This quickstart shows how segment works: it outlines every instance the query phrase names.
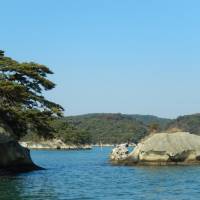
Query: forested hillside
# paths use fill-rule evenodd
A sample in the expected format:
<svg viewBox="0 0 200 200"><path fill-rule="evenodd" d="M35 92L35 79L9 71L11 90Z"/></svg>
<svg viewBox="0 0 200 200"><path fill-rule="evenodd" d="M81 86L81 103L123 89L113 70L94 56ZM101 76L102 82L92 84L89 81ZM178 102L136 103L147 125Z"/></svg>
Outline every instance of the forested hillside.
<svg viewBox="0 0 200 200"><path fill-rule="evenodd" d="M179 117L176 119L172 120L149 115L135 115L113 114L103 114L91 114L75 116L65 117L52 121L52 127L54 127L54 136L60 138L67 143L72 144L86 144L90 143L97 144L101 142L105 144L116 144L126 142L128 141L136 143L151 132L158 132L165 131L169 132L182 131L187 131L194 134L200 134L200 114L188 115ZM32 133L27 135L25 139L38 140L41 139Z"/></svg>
<svg viewBox="0 0 200 200"><path fill-rule="evenodd" d="M158 125L160 129L165 129L168 123L170 123L172 120L173 122L173 120L165 118L161 118L156 116L150 115L142 115L137 114L133 115L127 115L125 116L129 116L142 122L146 125L149 126L153 124L157 124Z"/></svg>
<svg viewBox="0 0 200 200"><path fill-rule="evenodd" d="M97 114L91 114L75 116L65 117L52 121L52 127L54 127L54 136L61 139L65 142L69 144L89 144L91 143L96 144L100 143L109 144L116 144L130 141L136 143L141 139L153 131L158 131L163 130L170 121L169 119L164 119L149 115L136 115L114 114L110 114L101 113ZM31 133L22 139L27 140L41 140L36 134Z"/></svg>
<svg viewBox="0 0 200 200"><path fill-rule="evenodd" d="M168 131L176 131L178 130L185 131L195 134L200 135L200 114L192 114L194 115L189 115L181 116L174 120L170 122L167 126Z"/></svg>
<svg viewBox="0 0 200 200"><path fill-rule="evenodd" d="M106 143L120 143L129 141L134 142L138 142L142 138L149 134L151 131L151 125L157 125L157 129L163 129L167 124L170 120L148 115L135 115L113 114L90 114L86 115L82 115L78 116L66 117L63 119L63 123L69 124L70 126L74 127L79 131L87 132L91 136L91 140L94 144L99 142Z"/></svg>

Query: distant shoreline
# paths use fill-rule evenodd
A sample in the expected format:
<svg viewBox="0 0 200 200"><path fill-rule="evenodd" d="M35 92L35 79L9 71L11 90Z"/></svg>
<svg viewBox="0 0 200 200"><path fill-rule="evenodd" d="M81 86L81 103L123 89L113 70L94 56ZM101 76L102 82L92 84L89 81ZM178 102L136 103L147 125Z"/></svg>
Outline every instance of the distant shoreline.
<svg viewBox="0 0 200 200"><path fill-rule="evenodd" d="M60 140L55 139L53 140L49 140L37 142L29 141L23 141L19 142L21 146L22 146L29 149L34 150L90 150L94 147L114 147L117 145L115 144L84 144L86 145L66 144L64 143ZM135 144L130 144L131 147L135 146Z"/></svg>
<svg viewBox="0 0 200 200"><path fill-rule="evenodd" d="M19 142L21 146L22 146L29 149L36 150L88 150L92 149L92 145L87 144L83 145L72 145L66 144L60 140L53 139L55 140L50 140L38 142L27 141L23 141Z"/></svg>

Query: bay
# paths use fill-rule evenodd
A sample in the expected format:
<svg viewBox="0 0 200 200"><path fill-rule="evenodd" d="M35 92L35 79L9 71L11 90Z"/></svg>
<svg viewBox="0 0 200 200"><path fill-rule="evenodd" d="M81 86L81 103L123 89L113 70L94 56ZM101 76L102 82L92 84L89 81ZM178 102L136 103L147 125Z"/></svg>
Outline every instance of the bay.
<svg viewBox="0 0 200 200"><path fill-rule="evenodd" d="M74 151L44 151L36 150L30 152L35 163L47 169L45 170L15 175L5 175L0 177L0 199L11 200L45 200L97 200L132 200L174 200L196 200L200 198L200 189L199 191L200 181L199 177L200 171L200 166L192 166L140 167L112 166L108 160L108 156L112 149L106 146L102 149L97 147L92 150Z"/></svg>

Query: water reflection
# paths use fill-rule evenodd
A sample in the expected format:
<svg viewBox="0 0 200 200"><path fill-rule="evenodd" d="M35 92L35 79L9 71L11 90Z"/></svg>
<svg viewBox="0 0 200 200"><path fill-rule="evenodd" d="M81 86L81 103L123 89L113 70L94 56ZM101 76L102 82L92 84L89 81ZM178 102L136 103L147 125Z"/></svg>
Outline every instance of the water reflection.
<svg viewBox="0 0 200 200"><path fill-rule="evenodd" d="M1 173L0 178L0 195L1 199L10 200L21 200L23 199L20 194L19 185L17 184L18 180L18 178L14 176L7 174L5 174Z"/></svg>
<svg viewBox="0 0 200 200"><path fill-rule="evenodd" d="M46 199L53 200L57 199L58 195L54 189L55 185L52 184L47 177L43 175L41 170L40 172L33 172L21 174L4 174L2 173L0 177L0 199L11 200L22 200L27 199L36 200L34 199L41 200Z"/></svg>

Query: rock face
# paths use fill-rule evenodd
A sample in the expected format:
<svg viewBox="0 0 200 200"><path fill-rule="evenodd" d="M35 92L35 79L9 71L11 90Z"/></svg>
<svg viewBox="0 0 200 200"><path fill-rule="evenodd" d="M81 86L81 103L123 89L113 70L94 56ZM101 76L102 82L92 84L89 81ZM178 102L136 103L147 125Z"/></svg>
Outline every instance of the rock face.
<svg viewBox="0 0 200 200"><path fill-rule="evenodd" d="M120 145L119 145L112 150L111 157L110 155L111 160L118 161L120 162L121 161L125 160L128 156L129 152L127 147L129 146L126 144L122 144Z"/></svg>
<svg viewBox="0 0 200 200"><path fill-rule="evenodd" d="M120 157L122 158L117 158L116 154L117 150L113 150L110 158L112 162L116 164L133 165L165 165L188 164L200 164L200 136L199 136L185 132L177 132L175 133L157 133L149 136L139 143L138 144L133 151L125 156Z"/></svg>
<svg viewBox="0 0 200 200"><path fill-rule="evenodd" d="M23 147L16 141L10 137L4 135L0 135L0 168L1 172L3 170L17 172L22 172L36 170L42 169L34 164L31 159L29 150L28 149Z"/></svg>

